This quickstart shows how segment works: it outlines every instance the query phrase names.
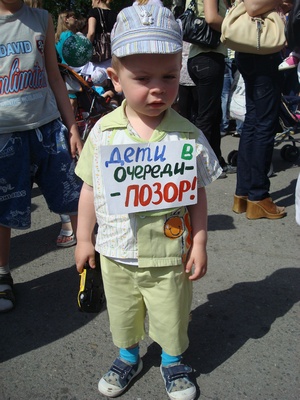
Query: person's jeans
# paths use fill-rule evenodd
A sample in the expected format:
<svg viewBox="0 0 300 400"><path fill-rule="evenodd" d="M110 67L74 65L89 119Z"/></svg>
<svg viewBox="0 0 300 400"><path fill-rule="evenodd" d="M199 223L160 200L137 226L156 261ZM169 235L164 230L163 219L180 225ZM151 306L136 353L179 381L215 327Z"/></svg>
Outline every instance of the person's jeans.
<svg viewBox="0 0 300 400"><path fill-rule="evenodd" d="M220 160L221 156L220 142L221 144L220 125L222 116L221 101L221 95L222 91L225 65L224 56L218 53L210 52L208 53L202 53L188 60L188 71L191 78L196 85L198 96L198 112L196 117L195 124L204 134L208 140L218 159Z"/></svg>
<svg viewBox="0 0 300 400"><path fill-rule="evenodd" d="M193 86L179 85L179 113L190 121L194 123L197 113L197 91L195 86Z"/></svg>
<svg viewBox="0 0 300 400"><path fill-rule="evenodd" d="M232 60L228 58L225 58L225 68L223 85L221 98L222 116L221 126L220 128L221 132L227 132L229 128L229 114L228 116L229 110L228 111L229 105L229 98L233 81L232 70Z"/></svg>
<svg viewBox="0 0 300 400"><path fill-rule="evenodd" d="M242 120L238 120L237 118L236 123L236 132L241 135L243 126L243 122Z"/></svg>
<svg viewBox="0 0 300 400"><path fill-rule="evenodd" d="M233 60L229 58L225 58L225 67L223 87L222 92L221 99L222 115L222 119L220 129L221 132L227 133L229 129L230 121L229 111L230 103L232 92L232 86L234 81ZM239 120L236 120L236 132L240 135L242 131L243 121Z"/></svg>
<svg viewBox="0 0 300 400"><path fill-rule="evenodd" d="M278 69L281 59L279 53L268 55L258 55L242 53L235 53L237 67L244 79L246 92L246 113L239 145L237 167L237 176L236 195L248 196L249 200L256 201L269 197L270 182L267 174L271 165L274 142L278 120L281 93L280 80Z"/></svg>

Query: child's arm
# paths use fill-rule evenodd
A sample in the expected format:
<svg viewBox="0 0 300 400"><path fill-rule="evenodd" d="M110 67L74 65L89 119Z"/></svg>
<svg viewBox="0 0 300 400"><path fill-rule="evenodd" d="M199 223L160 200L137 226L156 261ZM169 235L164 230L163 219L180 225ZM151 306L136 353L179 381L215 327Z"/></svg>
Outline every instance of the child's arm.
<svg viewBox="0 0 300 400"><path fill-rule="evenodd" d="M114 97L114 92L111 90L106 91L102 96L105 97L103 98L110 97L110 98Z"/></svg>
<svg viewBox="0 0 300 400"><path fill-rule="evenodd" d="M94 197L93 188L85 183L83 184L80 195L78 210L77 240L77 244L75 252L75 256L76 266L79 273L82 272L85 263L88 262L91 267L95 268L95 247L94 249L95 239L94 230L96 222L96 218L94 204Z"/></svg>
<svg viewBox="0 0 300 400"><path fill-rule="evenodd" d="M206 250L207 238L207 205L206 192L204 187L198 189L198 202L194 205L188 206L188 210L190 214L191 223L192 229L192 245L188 255L186 266L186 272L189 273L194 267L194 270L189 278L191 280L195 280L199 279L204 276L207 270L207 254Z"/></svg>
<svg viewBox="0 0 300 400"><path fill-rule="evenodd" d="M44 52L45 54L45 64L47 72L49 84L53 92L63 121L65 125L69 130L71 154L74 157L82 151L82 143L76 123L74 115L67 92L65 84L61 76L58 66L55 48L55 36L52 18L49 14L48 27Z"/></svg>

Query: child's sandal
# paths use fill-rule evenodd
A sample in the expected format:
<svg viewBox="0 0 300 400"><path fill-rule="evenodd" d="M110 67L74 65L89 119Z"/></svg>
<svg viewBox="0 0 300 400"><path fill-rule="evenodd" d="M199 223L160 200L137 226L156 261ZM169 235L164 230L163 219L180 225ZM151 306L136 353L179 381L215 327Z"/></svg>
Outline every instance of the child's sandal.
<svg viewBox="0 0 300 400"><path fill-rule="evenodd" d="M15 296L13 290L13 280L11 276L11 274L7 274L3 275L0 275L0 286L7 286L11 287L0 291L0 300L6 300L10 302L11 302L12 306L8 303L9 307L0 308L1 313L10 311L11 310L15 307L16 299L15 301Z"/></svg>
<svg viewBox="0 0 300 400"><path fill-rule="evenodd" d="M74 234L73 231L68 231L61 229L56 241L56 245L59 247L70 247L76 244L76 242L77 242Z"/></svg>

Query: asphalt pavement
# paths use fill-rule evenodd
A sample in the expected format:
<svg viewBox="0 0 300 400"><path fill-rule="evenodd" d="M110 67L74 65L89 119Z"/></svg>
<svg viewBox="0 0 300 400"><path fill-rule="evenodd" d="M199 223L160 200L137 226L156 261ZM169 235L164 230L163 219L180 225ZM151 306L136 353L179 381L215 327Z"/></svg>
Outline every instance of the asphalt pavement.
<svg viewBox="0 0 300 400"><path fill-rule="evenodd" d="M275 148L273 160L274 174L271 178L271 191L274 202L286 206L287 216L280 220L247 220L244 214L236 215L231 210L236 177L234 173L225 179L219 179L207 188L209 214L208 271L206 276L194 284L193 310L190 325L190 345L184 360L196 370L193 375L198 388L197 400L300 400L299 330L300 312L300 228L295 221L294 197L296 181L300 168L300 158L295 164L281 159L279 147ZM74 248L62 249L56 247L55 240L60 228L59 217L49 212L38 188L34 187L32 202L32 228L25 231L14 231L11 248L11 264L18 304L13 312L0 315L1 325L0 354L0 400L93 400L105 398L97 390L97 383L100 377L110 366L117 353L110 336L106 307L98 315L78 312L76 299L79 280L74 264ZM163 400L168 398L159 372L160 348L148 338L141 345L144 368L140 376L120 398L126 400ZM237 148L239 139L227 136L221 140L225 158L230 151Z"/></svg>

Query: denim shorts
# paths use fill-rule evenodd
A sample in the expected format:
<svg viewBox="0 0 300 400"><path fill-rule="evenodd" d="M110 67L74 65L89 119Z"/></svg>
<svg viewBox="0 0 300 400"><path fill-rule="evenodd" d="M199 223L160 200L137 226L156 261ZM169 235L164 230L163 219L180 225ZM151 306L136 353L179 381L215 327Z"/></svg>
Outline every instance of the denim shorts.
<svg viewBox="0 0 300 400"><path fill-rule="evenodd" d="M51 211L61 214L76 214L78 209L78 201L82 183L74 172L76 161L71 157L67 129L58 118L37 129L0 135L0 225L16 229L25 229L30 227L31 221L31 192L34 182L38 185Z"/></svg>

